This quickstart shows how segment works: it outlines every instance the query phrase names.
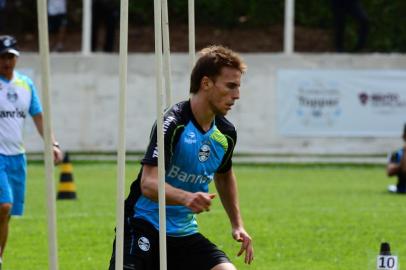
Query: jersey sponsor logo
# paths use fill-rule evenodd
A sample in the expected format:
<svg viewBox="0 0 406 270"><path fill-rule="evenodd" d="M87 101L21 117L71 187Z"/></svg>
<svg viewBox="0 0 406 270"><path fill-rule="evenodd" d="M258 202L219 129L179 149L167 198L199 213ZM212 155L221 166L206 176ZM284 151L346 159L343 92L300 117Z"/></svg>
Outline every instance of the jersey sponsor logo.
<svg viewBox="0 0 406 270"><path fill-rule="evenodd" d="M186 183L199 184L203 184L211 182L211 178L204 175L200 175L188 173L184 171L182 171L180 167L173 165L170 170L168 174L168 177L176 178L182 182Z"/></svg>
<svg viewBox="0 0 406 270"><path fill-rule="evenodd" d="M200 162L204 162L208 160L210 153L210 146L206 144L204 144L200 147L198 155L198 158Z"/></svg>
<svg viewBox="0 0 406 270"><path fill-rule="evenodd" d="M17 109L14 111L0 111L0 118L26 118L26 113L23 111L21 111Z"/></svg>
<svg viewBox="0 0 406 270"><path fill-rule="evenodd" d="M191 131L190 133L189 131L186 135L185 140L184 138L185 143L189 144L193 144L197 142L196 135L195 133Z"/></svg>
<svg viewBox="0 0 406 270"><path fill-rule="evenodd" d="M138 245L141 250L146 252L147 251L150 249L150 243L148 239L145 237L143 236L138 239Z"/></svg>
<svg viewBox="0 0 406 270"><path fill-rule="evenodd" d="M7 98L11 103L15 103L17 101L18 97L18 96L14 89L12 87L7 93Z"/></svg>

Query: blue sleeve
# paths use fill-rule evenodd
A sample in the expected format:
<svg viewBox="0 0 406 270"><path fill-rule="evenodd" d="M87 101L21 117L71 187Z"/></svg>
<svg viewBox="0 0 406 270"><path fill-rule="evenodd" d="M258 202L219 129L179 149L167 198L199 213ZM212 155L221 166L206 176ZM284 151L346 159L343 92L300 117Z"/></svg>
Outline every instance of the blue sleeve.
<svg viewBox="0 0 406 270"><path fill-rule="evenodd" d="M29 114L32 116L34 116L40 113L42 113L42 107L34 84L31 81L27 83L29 83L31 90L31 101L29 109Z"/></svg>
<svg viewBox="0 0 406 270"><path fill-rule="evenodd" d="M392 153L390 156L389 154L388 163L392 163L399 164L403 156L403 149L401 149L397 151Z"/></svg>

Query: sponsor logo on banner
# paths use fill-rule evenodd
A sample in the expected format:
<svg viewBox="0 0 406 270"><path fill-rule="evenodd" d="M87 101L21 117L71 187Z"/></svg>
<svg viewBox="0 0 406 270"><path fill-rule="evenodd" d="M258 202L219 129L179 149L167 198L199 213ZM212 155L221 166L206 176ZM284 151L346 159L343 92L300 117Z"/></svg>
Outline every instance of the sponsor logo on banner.
<svg viewBox="0 0 406 270"><path fill-rule="evenodd" d="M334 124L337 118L339 118L341 114L340 97L340 91L332 84L321 82L320 81L316 82L310 81L312 82L302 82L297 93L297 108L296 113L304 126L325 125L329 126Z"/></svg>
<svg viewBox="0 0 406 270"><path fill-rule="evenodd" d="M398 93L392 92L374 92L370 93L362 92L358 95L361 105L366 106L370 106L376 108L381 108L388 107L386 108L406 107L406 99L402 99Z"/></svg>
<svg viewBox="0 0 406 270"><path fill-rule="evenodd" d="M278 127L282 135L291 136L311 136L388 137L399 137L399 127L405 122L406 102L406 70L366 70L306 69L293 69L291 70L280 70L277 75Z"/></svg>

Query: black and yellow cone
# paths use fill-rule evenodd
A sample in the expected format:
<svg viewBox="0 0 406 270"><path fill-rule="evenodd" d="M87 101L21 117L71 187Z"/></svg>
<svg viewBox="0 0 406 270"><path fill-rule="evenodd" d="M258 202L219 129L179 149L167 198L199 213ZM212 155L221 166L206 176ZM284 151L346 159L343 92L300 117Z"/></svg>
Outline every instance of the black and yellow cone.
<svg viewBox="0 0 406 270"><path fill-rule="evenodd" d="M69 155L66 152L63 160L60 166L61 169L60 180L58 191L57 199L75 199L77 198L76 193L76 187L73 181L73 177L72 170L73 172L73 167L69 159Z"/></svg>

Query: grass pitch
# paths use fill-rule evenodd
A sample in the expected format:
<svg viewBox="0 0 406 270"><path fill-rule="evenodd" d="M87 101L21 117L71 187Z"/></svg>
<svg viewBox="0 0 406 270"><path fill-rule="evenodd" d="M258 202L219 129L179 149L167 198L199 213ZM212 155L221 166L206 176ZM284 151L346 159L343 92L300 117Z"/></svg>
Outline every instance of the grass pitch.
<svg viewBox="0 0 406 270"><path fill-rule="evenodd" d="M275 165L271 166L234 166L239 184L240 202L246 228L254 239L255 259L251 266L243 265L243 259L235 257L240 245L232 240L228 221L217 197L211 212L199 215L200 231L226 251L238 269L274 270L326 270L341 269L349 270L374 269L376 256L381 242L388 241L399 256L400 263L406 262L405 206L406 196L391 195L386 192L386 186L396 181L386 177L382 166L313 166ZM77 189L78 200L57 201L59 261L60 270L96 270L107 269L110 257L115 223L115 197L116 165L111 163L73 163L73 174ZM46 201L44 170L42 164L29 164L25 215L21 218L12 218L8 244L4 258L4 270L19 270L23 269L38 270L48 269ZM138 172L139 165L127 164L127 194L131 182ZM56 182L59 178L59 172L56 168Z"/></svg>

